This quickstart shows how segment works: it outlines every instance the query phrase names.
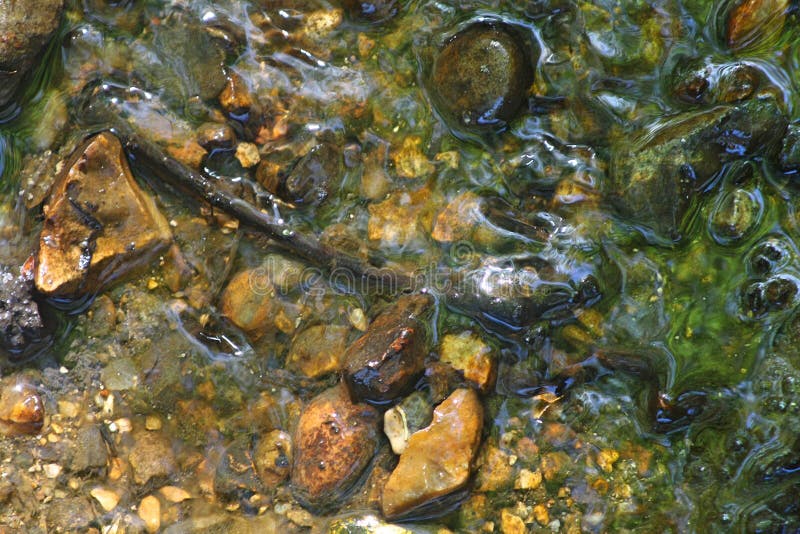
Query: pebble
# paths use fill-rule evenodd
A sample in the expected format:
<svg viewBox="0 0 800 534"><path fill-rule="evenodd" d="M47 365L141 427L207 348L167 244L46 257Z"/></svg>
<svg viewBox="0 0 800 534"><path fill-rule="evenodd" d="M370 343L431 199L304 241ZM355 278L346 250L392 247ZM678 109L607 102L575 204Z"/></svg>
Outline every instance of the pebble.
<svg viewBox="0 0 800 534"><path fill-rule="evenodd" d="M528 532L524 522L520 517L512 513L506 509L503 509L501 513L500 524L500 529L503 534L524 534Z"/></svg>
<svg viewBox="0 0 800 534"><path fill-rule="evenodd" d="M179 503L192 498L191 494L185 490L181 488L174 486L164 486L158 490L166 500L172 503Z"/></svg>
<svg viewBox="0 0 800 534"><path fill-rule="evenodd" d="M538 488L542 482L543 476L540 470L532 471L526 469L522 469L515 480L514 489L521 490L529 490Z"/></svg>
<svg viewBox="0 0 800 534"><path fill-rule="evenodd" d="M128 459L133 470L135 480L137 484L145 484L153 478L166 478L176 471L176 462L173 451L167 438L158 433L150 432L140 432L134 445L129 454Z"/></svg>
<svg viewBox="0 0 800 534"><path fill-rule="evenodd" d="M272 284L256 269L246 269L235 274L224 290L220 300L220 308L224 316L256 341L268 330L273 326L274 315L277 310L274 301L274 290Z"/></svg>
<svg viewBox="0 0 800 534"><path fill-rule="evenodd" d="M456 369L462 372L465 378L477 386L481 391L486 392L493 386L496 373L494 361L490 347L479 337L468 331L456 335L452 334L445 335L442 340L440 350L440 360L451 365Z"/></svg>
<svg viewBox="0 0 800 534"><path fill-rule="evenodd" d="M29 384L21 382L6 382L1 385L0 398L0 435L11 436L38 433L43 427L45 416L45 410L43 401L37 390Z"/></svg>
<svg viewBox="0 0 800 534"><path fill-rule="evenodd" d="M549 524L550 520L549 513L546 507L542 504L538 504L533 507L533 515L535 519L540 525L545 526Z"/></svg>
<svg viewBox="0 0 800 534"><path fill-rule="evenodd" d="M333 325L316 325L308 328L296 335L286 358L286 368L297 371L310 378L315 378L340 370L343 355L345 351L349 328L345 326Z"/></svg>
<svg viewBox="0 0 800 534"><path fill-rule="evenodd" d="M242 142L237 145L235 157L244 168L254 167L260 163L260 156L258 148L255 144L247 142Z"/></svg>
<svg viewBox="0 0 800 534"><path fill-rule="evenodd" d="M98 487L91 490L90 494L100 505L107 513L112 510L118 505L120 498L118 494L113 491L100 487Z"/></svg>
<svg viewBox="0 0 800 534"><path fill-rule="evenodd" d="M155 496L149 495L141 500L138 509L138 516L144 521L146 530L151 534L156 532L160 529L161 523L161 506L159 501Z"/></svg>
<svg viewBox="0 0 800 534"><path fill-rule="evenodd" d="M145 418L145 429L149 431L156 431L162 429L162 421L158 416L154 415L147 415Z"/></svg>

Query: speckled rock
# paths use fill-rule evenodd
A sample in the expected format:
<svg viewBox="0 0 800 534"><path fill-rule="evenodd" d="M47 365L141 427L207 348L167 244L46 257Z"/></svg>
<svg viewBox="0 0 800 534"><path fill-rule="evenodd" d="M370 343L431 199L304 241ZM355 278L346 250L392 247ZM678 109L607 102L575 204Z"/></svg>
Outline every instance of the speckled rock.
<svg viewBox="0 0 800 534"><path fill-rule="evenodd" d="M498 23L477 23L451 37L442 49L435 61L432 76L434 99L441 113L460 126L473 129L502 126L516 115L522 104L533 78L531 62L525 47L512 28Z"/></svg>
<svg viewBox="0 0 800 534"><path fill-rule="evenodd" d="M72 156L57 179L44 210L44 221L41 233L34 280L37 289L47 297L74 298L98 289L136 267L149 264L156 254L165 249L171 240L169 225L152 198L139 187L132 175L119 140L107 131L93 137Z"/></svg>
<svg viewBox="0 0 800 534"><path fill-rule="evenodd" d="M390 476L384 488L381 505L384 515L390 519L410 515L429 506L435 506L438 500L465 487L470 477L481 440L483 421L483 407L475 391L470 389L458 389L435 409L432 424L412 435L398 465Z"/></svg>
<svg viewBox="0 0 800 534"><path fill-rule="evenodd" d="M63 0L4 0L0 6L0 107L6 104L17 89L24 77L42 55L42 51L58 27L64 3Z"/></svg>
<svg viewBox="0 0 800 534"><path fill-rule="evenodd" d="M136 441L129 454L128 459L131 465L136 483L145 484L152 479L166 478L176 471L176 462L173 451L167 438L159 433L145 431L138 434Z"/></svg>
<svg viewBox="0 0 800 534"><path fill-rule="evenodd" d="M353 404L345 387L339 385L324 392L313 399L302 413L294 437L294 458L292 466L291 481L293 495L304 507L320 512L332 509L342 503L357 485L378 448L380 415L376 409L366 404Z"/></svg>
<svg viewBox="0 0 800 534"><path fill-rule="evenodd" d="M14 360L22 359L35 348L46 336L37 303L31 297L32 281L24 276L15 276L7 269L0 267L0 354L5 354Z"/></svg>

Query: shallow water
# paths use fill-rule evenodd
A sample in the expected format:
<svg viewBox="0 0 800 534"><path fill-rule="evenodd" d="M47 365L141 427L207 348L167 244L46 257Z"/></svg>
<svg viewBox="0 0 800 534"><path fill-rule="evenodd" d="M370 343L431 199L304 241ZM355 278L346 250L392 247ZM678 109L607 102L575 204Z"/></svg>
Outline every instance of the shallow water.
<svg viewBox="0 0 800 534"><path fill-rule="evenodd" d="M17 200L53 173L30 174L24 158L73 146L86 135L110 126L101 111L109 109L139 134L180 151L206 122L231 124L237 138L258 145L262 167L245 168L228 147L212 150L202 162L202 170L243 196L250 194L242 179L265 183L291 173L311 148L324 141L341 154L340 178L323 197L292 199L273 208L292 229L315 235L352 255L417 276L418 284L438 296L431 320L431 361L437 360L445 337L469 331L490 348L497 378L483 394L486 417L479 465L465 505L406 528L511 531L514 515L530 529L561 531L794 531L800 528L800 443L798 439L800 362L796 316L800 278L795 170L779 162L786 128L712 130L715 119L758 99L774 102L785 122L797 121L800 44L796 8L778 0L750 3L782 7L734 45L725 37L735 2L630 1L626 2L395 2L394 12L377 22L330 2L95 2L69 3L59 45L16 104L0 111L1 255L3 265L20 266L37 245L42 209ZM95 471L69 472L40 482L40 495L11 499L0 521L14 528L51 530L61 520L48 515L54 501L84 498L93 508L92 526L138 528L126 510L163 484L182 486L196 498L164 505L161 527L191 530L197 518L212 518L225 528L328 528L331 519L377 513L375 497L361 488L341 508L319 516L302 512L283 480L271 486L231 466L270 430L293 431L302 404L337 380L335 372L311 379L286 361L299 333L316 325L341 325L351 343L391 298L360 286L355 276L303 262L181 193L133 159L133 172L171 223L175 242L196 275L172 288L170 258L126 278L78 305L45 304L56 331L54 344L32 361L2 370L7 381L25 375L41 388L54 417L38 436L9 437L0 447L10 474L58 463L56 451L75 448L75 431L89 420L107 428L123 459L150 417L160 418L178 465L156 485ZM437 94L433 71L438 52L461 30L485 22L511 29L533 66L533 84L507 124L479 129L450 115ZM667 147L722 146L721 163L689 194L673 235L642 213L685 201L666 188L633 214L618 204L619 176L652 168L669 170L681 148ZM278 287L281 312L267 332L244 332L222 318L220 298L233 275L247 268L258 274L249 287ZM564 292L577 292L590 275L601 297L522 316L509 303L537 292L543 279ZM498 288L506 272L518 277L487 307L448 294L453 271L466 277L466 293ZM218 97L233 73L241 77L254 104L245 114L221 109ZM121 506L103 511L88 495L99 483L121 495ZM541 472L545 480L533 489L513 488L521 470ZM58 402L80 404L79 416L66 416ZM763 143L752 152L736 143L763 136ZM118 431L120 419L132 421L133 432ZM31 449L31 458L17 462L18 451ZM490 209L470 211L480 197ZM430 377L418 389L436 390Z"/></svg>

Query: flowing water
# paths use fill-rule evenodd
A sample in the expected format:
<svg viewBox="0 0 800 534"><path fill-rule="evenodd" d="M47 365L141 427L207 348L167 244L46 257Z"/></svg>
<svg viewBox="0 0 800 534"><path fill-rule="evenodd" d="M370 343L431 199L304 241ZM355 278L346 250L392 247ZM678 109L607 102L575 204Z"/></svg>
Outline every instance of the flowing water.
<svg viewBox="0 0 800 534"><path fill-rule="evenodd" d="M274 209L291 230L314 235L349 255L416 276L416 286L434 294L429 363L437 360L447 340L467 332L490 353L494 377L482 390L486 421L476 473L462 504L403 524L408 530L514 531L514 515L530 530L577 532L792 532L800 530L800 351L797 316L800 281L796 141L800 45L797 5L786 1L405 1L364 3L315 1L123 2L68 1L63 25L25 91L0 113L0 261L16 269L36 250L42 225L41 202L61 160L87 135L111 126L108 113L239 195L254 182L284 198ZM25 377L39 387L53 416L40 434L5 438L0 450L8 474L34 477L29 495L0 491L0 524L27 531L76 527L51 511L59 501L81 502L93 510L89 525L108 533L111 526L139 531L130 511L162 485L181 486L195 498L163 504L161 528L202 532L198 517L229 531L255 528L371 530L380 521L376 498L361 488L342 507L311 515L294 501L287 480L259 478L233 464L273 429L292 432L303 403L338 379L335 372L307 373L288 357L300 334L317 325L334 325L349 344L394 296L359 285L357 276L304 261L162 181L157 172L132 157L133 172L170 222L180 261L172 253L77 302L41 302L55 340L33 359L3 368L4 381ZM463 101L450 99L436 59L475 28L500 28L516 45L530 81L504 97L517 103L482 125ZM42 465L57 465L77 447L75 433L86 419L97 422L120 451L127 451L153 417L176 453L176 466L150 484L102 470L69 471L41 480ZM236 273L249 273L250 292L280 290L269 326L254 333L224 320L224 290ZM235 145L218 144L195 157L196 139L207 123L230 126ZM118 493L121 505L105 511L88 495L99 485ZM256 146L257 166L236 155L235 142ZM442 387L434 369L417 386L424 393ZM519 487L520 473L541 473L539 484ZM291 176L315 186L292 197ZM175 275L182 261L192 266L193 276ZM76 415L60 409L66 401L81 406ZM491 65L501 78L516 67ZM133 423L133 433L119 429L121 419Z"/></svg>

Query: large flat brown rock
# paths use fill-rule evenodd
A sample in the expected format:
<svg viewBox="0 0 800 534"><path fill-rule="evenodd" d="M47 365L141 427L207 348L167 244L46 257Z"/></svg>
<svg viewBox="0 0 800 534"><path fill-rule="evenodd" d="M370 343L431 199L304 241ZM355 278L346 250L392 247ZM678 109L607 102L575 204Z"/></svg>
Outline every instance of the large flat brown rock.
<svg viewBox="0 0 800 534"><path fill-rule="evenodd" d="M93 137L73 155L56 181L44 209L44 222L41 234L35 274L35 285L42 294L52 297L73 298L98 290L107 283L148 262L169 244L171 237L168 222L158 210L153 199L141 189L133 178L120 142L114 135L104 132Z"/></svg>
<svg viewBox="0 0 800 534"><path fill-rule="evenodd" d="M469 479L480 443L483 420L483 409L478 395L472 389L457 389L435 409L432 424L411 436L397 466L390 476L384 488L382 498L382 509L385 516L390 519L405 516L465 487Z"/></svg>

